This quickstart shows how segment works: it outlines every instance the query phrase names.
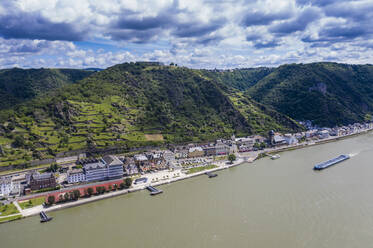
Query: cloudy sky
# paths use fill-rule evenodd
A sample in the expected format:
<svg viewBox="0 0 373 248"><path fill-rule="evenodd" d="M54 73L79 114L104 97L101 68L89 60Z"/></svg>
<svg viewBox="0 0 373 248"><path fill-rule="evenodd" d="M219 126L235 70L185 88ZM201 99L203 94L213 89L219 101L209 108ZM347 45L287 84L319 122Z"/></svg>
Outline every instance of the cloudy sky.
<svg viewBox="0 0 373 248"><path fill-rule="evenodd" d="M160 61L166 63L174 62L180 65L196 68L225 68L271 66L287 63L304 63L318 61L332 61L346 63L373 63L373 0L352 1L338 0L224 0L207 0L203 1L191 0L21 0L0 0L0 68L19 67L71 67L75 68L96 67L104 68L116 64L131 61Z"/></svg>

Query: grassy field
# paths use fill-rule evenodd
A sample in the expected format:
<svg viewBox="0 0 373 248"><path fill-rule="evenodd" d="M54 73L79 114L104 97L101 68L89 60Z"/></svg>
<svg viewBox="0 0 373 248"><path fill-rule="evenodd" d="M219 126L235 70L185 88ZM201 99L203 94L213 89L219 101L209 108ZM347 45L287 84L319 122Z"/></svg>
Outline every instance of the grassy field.
<svg viewBox="0 0 373 248"><path fill-rule="evenodd" d="M202 171L211 169L216 168L217 168L217 166L213 164L210 164L212 165L198 167L192 168L187 171L186 174L190 174L195 173Z"/></svg>
<svg viewBox="0 0 373 248"><path fill-rule="evenodd" d="M162 134L145 134L145 136L146 140L151 141L163 141L164 139Z"/></svg>
<svg viewBox="0 0 373 248"><path fill-rule="evenodd" d="M20 207L23 209L25 209L40 205L42 205L45 201L45 197L40 197L36 198L28 200L21 202L19 202Z"/></svg>
<svg viewBox="0 0 373 248"><path fill-rule="evenodd" d="M12 204L8 204L6 205L0 206L0 214L1 212L0 216L5 216L13 214L19 213L19 212L14 204L10 203Z"/></svg>
<svg viewBox="0 0 373 248"><path fill-rule="evenodd" d="M22 217L22 215L20 214L18 215L17 215L9 217L0 218L0 223L2 223L15 220L23 218Z"/></svg>

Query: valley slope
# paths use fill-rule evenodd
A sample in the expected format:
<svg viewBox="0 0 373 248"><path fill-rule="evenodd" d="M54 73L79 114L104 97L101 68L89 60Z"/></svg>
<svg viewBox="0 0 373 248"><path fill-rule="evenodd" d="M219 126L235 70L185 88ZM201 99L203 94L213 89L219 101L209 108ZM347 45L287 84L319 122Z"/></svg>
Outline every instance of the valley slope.
<svg viewBox="0 0 373 248"><path fill-rule="evenodd" d="M110 147L120 147L125 148L172 143L197 142L213 140L217 138L229 137L233 134L246 135L257 133L265 133L272 129L283 131L297 131L303 129L295 121L265 105L256 102L239 90L229 85L218 78L210 76L205 71L173 66L164 66L157 63L147 63L127 63L114 66L103 71L97 72L77 83L64 86L0 112L1 122L0 137L3 153L0 164L7 166L37 159L49 158L63 151L83 149L93 150Z"/></svg>
<svg viewBox="0 0 373 248"><path fill-rule="evenodd" d="M364 121L364 119L370 119L373 111L373 65L354 65L331 63L312 63L310 64L293 64L280 66L259 81L247 90L248 95L257 101L297 120L312 120L314 124L331 127L337 125Z"/></svg>

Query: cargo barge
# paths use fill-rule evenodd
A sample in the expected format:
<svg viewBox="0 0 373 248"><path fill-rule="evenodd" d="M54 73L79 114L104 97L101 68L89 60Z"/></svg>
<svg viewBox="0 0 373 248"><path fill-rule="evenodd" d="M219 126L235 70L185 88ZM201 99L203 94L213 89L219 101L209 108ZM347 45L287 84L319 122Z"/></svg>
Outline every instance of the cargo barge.
<svg viewBox="0 0 373 248"><path fill-rule="evenodd" d="M331 166L346 160L350 158L350 156L348 155L341 155L337 157L321 163L315 165L313 169L316 170L322 170L327 168Z"/></svg>

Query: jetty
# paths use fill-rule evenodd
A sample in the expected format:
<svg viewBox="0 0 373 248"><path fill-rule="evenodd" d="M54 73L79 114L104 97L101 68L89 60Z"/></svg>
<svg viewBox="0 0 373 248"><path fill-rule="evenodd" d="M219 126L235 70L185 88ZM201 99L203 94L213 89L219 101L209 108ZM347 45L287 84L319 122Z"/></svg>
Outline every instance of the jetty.
<svg viewBox="0 0 373 248"><path fill-rule="evenodd" d="M40 222L42 223L47 222L53 219L52 217L48 217L44 211L41 211L43 212L39 212L41 213L39 214L41 219Z"/></svg>
<svg viewBox="0 0 373 248"><path fill-rule="evenodd" d="M150 186L149 186L146 188L150 191L150 195L156 195L162 193L163 193L163 191L155 188L156 187Z"/></svg>
<svg viewBox="0 0 373 248"><path fill-rule="evenodd" d="M210 178L216 177L219 176L215 173L209 172L204 173Z"/></svg>

